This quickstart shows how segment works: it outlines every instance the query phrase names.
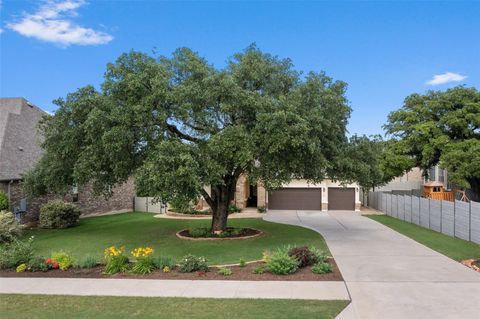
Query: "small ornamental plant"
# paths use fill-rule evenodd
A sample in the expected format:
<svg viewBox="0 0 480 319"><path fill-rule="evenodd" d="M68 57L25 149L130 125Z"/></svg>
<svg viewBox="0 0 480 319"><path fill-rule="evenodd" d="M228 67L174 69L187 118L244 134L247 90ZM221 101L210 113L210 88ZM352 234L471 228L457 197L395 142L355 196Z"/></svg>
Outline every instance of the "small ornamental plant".
<svg viewBox="0 0 480 319"><path fill-rule="evenodd" d="M64 271L68 269L72 266L74 262L74 258L70 255L64 252L60 251L61 252L56 252L52 253L51 258L54 262L58 263L58 268Z"/></svg>
<svg viewBox="0 0 480 319"><path fill-rule="evenodd" d="M312 272L316 274L320 274L331 273L332 271L332 267L329 263L323 262L318 262L320 263L316 263L311 269Z"/></svg>
<svg viewBox="0 0 480 319"><path fill-rule="evenodd" d="M207 260L203 257L198 257L190 254L183 257L179 265L179 271L183 273L196 272L194 271L204 272L208 272L209 270Z"/></svg>
<svg viewBox="0 0 480 319"><path fill-rule="evenodd" d="M120 272L125 272L128 268L128 258L125 254L125 246L118 248L114 246L110 246L104 250L104 255L106 263L104 274L114 274Z"/></svg>
<svg viewBox="0 0 480 319"><path fill-rule="evenodd" d="M166 267L163 267L162 271L165 273L169 273L171 270L168 266L164 266Z"/></svg>
<svg viewBox="0 0 480 319"><path fill-rule="evenodd" d="M26 268L27 270L27 265L24 263L20 264L20 265L16 267L16 272L18 273L25 272Z"/></svg>
<svg viewBox="0 0 480 319"><path fill-rule="evenodd" d="M246 262L244 258L243 257L239 259L239 265L240 267L244 267L246 266Z"/></svg>
<svg viewBox="0 0 480 319"><path fill-rule="evenodd" d="M155 264L152 255L154 253L154 249L150 247L139 247L131 251L132 256L135 257L136 261L131 271L136 274L144 274L151 273L155 268Z"/></svg>
<svg viewBox="0 0 480 319"><path fill-rule="evenodd" d="M51 258L47 258L45 262L49 270L50 269L59 269L59 263L55 261Z"/></svg>
<svg viewBox="0 0 480 319"><path fill-rule="evenodd" d="M222 267L218 269L218 273L221 275L225 276L229 276L233 274L232 270L230 268L224 267Z"/></svg>

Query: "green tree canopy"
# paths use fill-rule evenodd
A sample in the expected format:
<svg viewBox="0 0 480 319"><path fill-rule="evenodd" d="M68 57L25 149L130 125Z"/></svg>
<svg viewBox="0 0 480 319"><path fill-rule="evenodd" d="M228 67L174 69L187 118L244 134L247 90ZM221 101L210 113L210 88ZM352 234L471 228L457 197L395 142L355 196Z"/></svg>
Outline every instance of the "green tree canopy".
<svg viewBox="0 0 480 319"><path fill-rule="evenodd" d="M401 175L410 168L412 160L408 160L403 156L397 156L392 150L391 141L384 141L380 135L366 136L353 135L349 140L349 144L344 147L344 154L339 162L341 168L339 171L346 175L341 179L345 181L357 182L364 191L370 190L387 183L395 177Z"/></svg>
<svg viewBox="0 0 480 319"><path fill-rule="evenodd" d="M202 195L213 211L212 231L225 230L227 219L227 208L234 196L237 179L242 174L247 174L252 181L261 180L269 190L298 177L317 183L325 178L339 176L337 163L346 140L346 126L350 111L345 94L346 86L344 82L334 81L323 73L309 73L304 76L294 69L291 61L263 53L253 45L234 55L224 69L217 69L196 53L186 48L176 50L171 57L155 57L136 51L121 55L115 63L108 64L101 90L88 86L55 101L59 108L53 116L44 119L40 127L46 139L42 145L46 152L39 164L25 177L25 187L30 193L65 192L73 184L81 185L90 182L98 193L108 194L113 186L135 174L138 192L168 200L192 200ZM204 185L211 185L211 194L204 190Z"/></svg>
<svg viewBox="0 0 480 319"><path fill-rule="evenodd" d="M449 181L463 187L471 188L480 196L480 92L474 88L460 86L444 91L429 91L426 95L414 94L407 97L402 108L391 113L388 118L388 122L385 126L387 133L393 135L391 153L407 162L411 160L410 167L417 166L425 170L439 164L443 168L447 169L449 176Z"/></svg>

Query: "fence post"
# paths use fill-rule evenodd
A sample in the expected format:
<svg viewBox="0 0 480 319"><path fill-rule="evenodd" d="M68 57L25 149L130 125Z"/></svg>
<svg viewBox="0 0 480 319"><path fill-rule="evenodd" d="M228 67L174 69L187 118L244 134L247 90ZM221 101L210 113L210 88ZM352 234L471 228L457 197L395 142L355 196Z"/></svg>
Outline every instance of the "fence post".
<svg viewBox="0 0 480 319"><path fill-rule="evenodd" d="M443 200L441 200L440 203L440 233L443 233Z"/></svg>
<svg viewBox="0 0 480 319"><path fill-rule="evenodd" d="M454 216L453 221L453 236L455 239L456 235L456 201L454 198L454 207L453 218Z"/></svg>
<svg viewBox="0 0 480 319"><path fill-rule="evenodd" d="M431 215L430 217L431 213L431 206L430 204L431 200L429 197L428 204L428 228L431 229Z"/></svg>
<svg viewBox="0 0 480 319"><path fill-rule="evenodd" d="M404 200L403 216L403 220L405 221L406 207L406 202L405 197L406 197L404 194L403 198L404 198L403 202Z"/></svg>
<svg viewBox="0 0 480 319"><path fill-rule="evenodd" d="M469 241L471 241L472 229L471 230L472 226L471 228L472 217L471 214L472 216L472 205L470 200L469 205Z"/></svg>
<svg viewBox="0 0 480 319"><path fill-rule="evenodd" d="M410 218L411 216L410 221L412 224L413 222L413 195L410 195Z"/></svg>

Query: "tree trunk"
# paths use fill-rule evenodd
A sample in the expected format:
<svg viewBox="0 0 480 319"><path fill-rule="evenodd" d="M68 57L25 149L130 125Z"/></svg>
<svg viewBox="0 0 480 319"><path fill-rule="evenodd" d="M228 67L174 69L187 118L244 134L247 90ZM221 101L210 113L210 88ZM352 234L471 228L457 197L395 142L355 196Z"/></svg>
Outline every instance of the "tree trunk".
<svg viewBox="0 0 480 319"><path fill-rule="evenodd" d="M212 210L212 216L211 231L217 234L221 233L226 230L227 226L228 214L228 208L230 204L234 197L236 183L236 179L229 178L225 180L225 185L219 185L211 187L212 195L209 204Z"/></svg>

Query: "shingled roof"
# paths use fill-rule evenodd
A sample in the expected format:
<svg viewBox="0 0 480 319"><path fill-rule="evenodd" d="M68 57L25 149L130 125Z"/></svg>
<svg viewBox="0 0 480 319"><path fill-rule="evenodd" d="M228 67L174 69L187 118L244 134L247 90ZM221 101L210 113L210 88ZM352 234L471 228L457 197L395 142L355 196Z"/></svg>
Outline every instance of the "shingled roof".
<svg viewBox="0 0 480 319"><path fill-rule="evenodd" d="M0 181L13 180L17 180L22 178L22 174L26 172L38 161L42 154L42 150L40 146L40 137L37 129L39 121L47 113L27 101L23 98L0 98Z"/></svg>

